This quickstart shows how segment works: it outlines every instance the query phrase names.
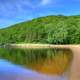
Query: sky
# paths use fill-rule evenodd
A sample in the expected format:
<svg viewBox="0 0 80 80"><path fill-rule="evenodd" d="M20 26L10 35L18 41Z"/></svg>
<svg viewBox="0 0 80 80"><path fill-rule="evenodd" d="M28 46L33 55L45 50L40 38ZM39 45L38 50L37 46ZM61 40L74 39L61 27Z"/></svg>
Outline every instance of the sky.
<svg viewBox="0 0 80 80"><path fill-rule="evenodd" d="M22 22L33 19L33 18L42 17L40 16L55 15L80 15L80 0L0 0L0 28L4 28L17 23Z"/></svg>

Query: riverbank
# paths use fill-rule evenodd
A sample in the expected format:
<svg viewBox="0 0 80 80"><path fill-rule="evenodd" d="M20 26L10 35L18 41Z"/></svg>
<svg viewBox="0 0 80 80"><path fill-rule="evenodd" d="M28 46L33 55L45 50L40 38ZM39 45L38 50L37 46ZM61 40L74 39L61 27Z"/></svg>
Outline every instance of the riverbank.
<svg viewBox="0 0 80 80"><path fill-rule="evenodd" d="M11 44L8 46L15 48L61 48L72 49L76 47L76 48L79 47L80 47L80 45L59 45L47 44Z"/></svg>

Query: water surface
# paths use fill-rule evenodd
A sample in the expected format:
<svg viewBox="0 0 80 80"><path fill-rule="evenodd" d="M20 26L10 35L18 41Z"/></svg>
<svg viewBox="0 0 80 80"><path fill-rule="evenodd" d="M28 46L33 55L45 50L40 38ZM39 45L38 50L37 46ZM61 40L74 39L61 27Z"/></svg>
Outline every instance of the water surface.
<svg viewBox="0 0 80 80"><path fill-rule="evenodd" d="M7 48L3 49L5 48L0 48L0 80L70 80L68 79L69 77L68 71L72 58L72 52L68 50L54 49L36 49L38 50L34 49L36 50L30 49L15 49Z"/></svg>

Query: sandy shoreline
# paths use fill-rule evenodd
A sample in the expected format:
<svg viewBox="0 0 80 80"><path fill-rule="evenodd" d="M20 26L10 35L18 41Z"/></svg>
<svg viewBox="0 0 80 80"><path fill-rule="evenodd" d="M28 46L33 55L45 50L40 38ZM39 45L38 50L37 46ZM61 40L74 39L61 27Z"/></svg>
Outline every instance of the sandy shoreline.
<svg viewBox="0 0 80 80"><path fill-rule="evenodd" d="M8 46L19 48L67 48L71 49L75 48L80 47L80 45L58 45L46 44L11 44Z"/></svg>

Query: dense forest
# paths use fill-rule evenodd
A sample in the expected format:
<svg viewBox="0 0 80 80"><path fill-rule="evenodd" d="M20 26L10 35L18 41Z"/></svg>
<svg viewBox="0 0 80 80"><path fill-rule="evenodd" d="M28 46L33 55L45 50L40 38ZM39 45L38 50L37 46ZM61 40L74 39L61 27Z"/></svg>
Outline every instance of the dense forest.
<svg viewBox="0 0 80 80"><path fill-rule="evenodd" d="M57 44L79 44L80 42L80 16L65 16L60 15L56 16L50 16L42 17L30 20L31 21L27 21L17 24L13 25L3 29L0 29L0 44L13 43L42 43Z"/></svg>

